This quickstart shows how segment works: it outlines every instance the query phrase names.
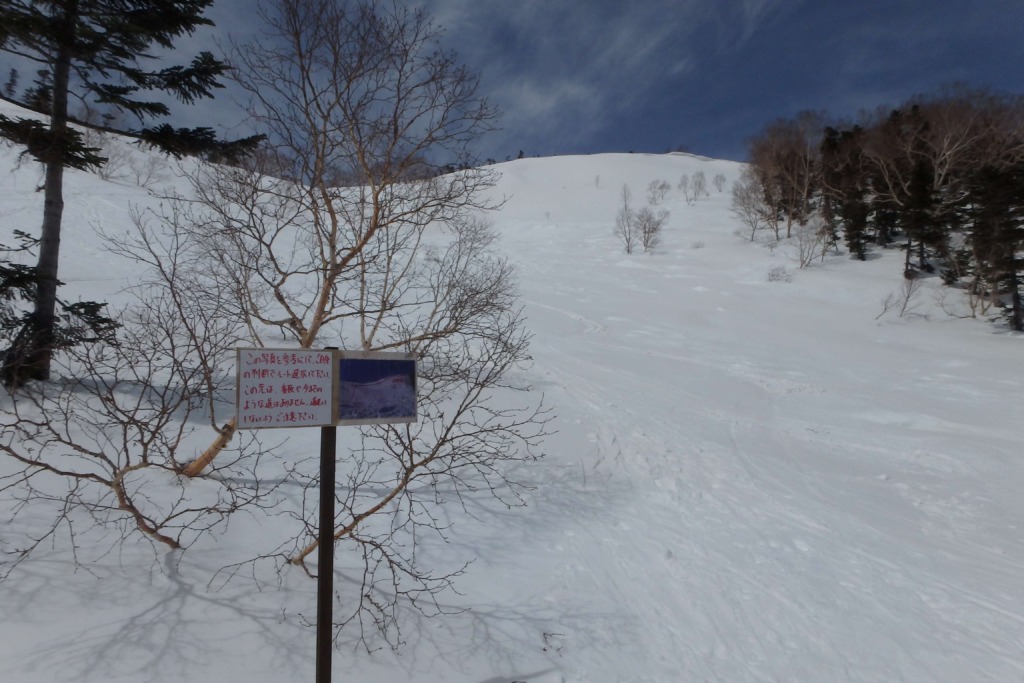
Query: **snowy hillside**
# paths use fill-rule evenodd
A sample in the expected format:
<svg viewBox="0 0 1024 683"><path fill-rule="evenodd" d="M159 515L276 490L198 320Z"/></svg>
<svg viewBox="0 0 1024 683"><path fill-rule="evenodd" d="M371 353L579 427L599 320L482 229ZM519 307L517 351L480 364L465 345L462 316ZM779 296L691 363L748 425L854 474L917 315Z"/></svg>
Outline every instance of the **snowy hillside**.
<svg viewBox="0 0 1024 683"><path fill-rule="evenodd" d="M465 612L428 620L408 614L402 650L368 653L343 633L333 664L338 681L512 683L851 681L1024 681L1024 456L1019 418L1024 414L1023 339L984 322L945 315L935 287L921 291L908 315L882 314L882 300L901 287L898 251L861 264L836 256L799 271L786 245L773 250L744 240L729 212L729 187L740 165L682 155L611 155L515 160L497 166L504 207L492 217L501 235L500 249L517 266L535 362L524 377L558 414L542 460L519 475L534 484L523 509L451 507L450 544L428 543L423 552L446 569L474 559L445 606ZM288 519L246 516L184 553L155 563L145 547L91 554L80 568L60 544L23 565L0 586L0 680L20 683L242 681L249 683L313 680L315 584L297 568L265 583L214 580L217 569L246 558L247 547L282 534ZM72 170L68 175L61 273L67 295L117 301L134 267L105 253L97 231L128 231L130 206L154 202L130 174L108 180ZM623 183L643 206L648 183L662 179L674 188L658 206L672 212L655 253L625 255L612 230ZM38 167L4 147L0 151L0 243L15 229L37 231L41 207ZM316 452L318 430L295 430L278 451L285 460ZM676 188L680 176L700 171L707 177L710 195L688 205ZM343 575L335 583L341 603L351 599ZM7 526L0 539L10 544L24 528ZM710 185L719 172L729 180L723 193ZM169 166L152 181L175 183ZM783 266L790 279L768 279Z"/></svg>

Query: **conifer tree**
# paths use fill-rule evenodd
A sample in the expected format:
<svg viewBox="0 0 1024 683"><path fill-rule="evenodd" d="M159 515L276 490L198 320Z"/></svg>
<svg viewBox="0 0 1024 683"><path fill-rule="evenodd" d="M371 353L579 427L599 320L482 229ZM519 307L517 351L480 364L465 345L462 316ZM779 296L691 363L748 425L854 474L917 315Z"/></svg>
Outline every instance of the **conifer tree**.
<svg viewBox="0 0 1024 683"><path fill-rule="evenodd" d="M829 126L825 130L821 147L822 169L822 213L834 231L841 224L848 248L853 255L860 260L866 260L868 213L866 178L862 149L863 129L855 125L851 130L840 131Z"/></svg>
<svg viewBox="0 0 1024 683"><path fill-rule="evenodd" d="M40 81L48 88L46 123L30 118L13 119L0 115L0 136L26 147L26 153L45 166L44 206L32 312L25 319L25 327L4 355L0 378L7 387L16 387L29 380L48 380L50 361L57 337L56 299L59 251L64 204L62 187L64 168L95 168L105 162L98 149L88 147L79 133L69 125L68 97L77 97L133 114L141 121L170 114L167 104L141 95L164 92L187 104L211 95L228 67L208 52L201 52L189 65L146 69L142 64L152 59L151 48L172 48L175 40L213 22L202 16L213 0L5 0L0 7L0 49L40 68ZM259 139L251 138L233 143L217 143L208 129L176 129L164 125L154 130L143 129L132 133L172 154L195 153L207 142L222 158L250 149Z"/></svg>
<svg viewBox="0 0 1024 683"><path fill-rule="evenodd" d="M979 169L972 174L969 190L971 231L968 240L974 256L974 265L985 283L995 290L993 299L1003 294L1008 298L1007 317L1011 328L1017 331L1024 331L1024 242L1024 163L1019 162L1003 167L988 165Z"/></svg>

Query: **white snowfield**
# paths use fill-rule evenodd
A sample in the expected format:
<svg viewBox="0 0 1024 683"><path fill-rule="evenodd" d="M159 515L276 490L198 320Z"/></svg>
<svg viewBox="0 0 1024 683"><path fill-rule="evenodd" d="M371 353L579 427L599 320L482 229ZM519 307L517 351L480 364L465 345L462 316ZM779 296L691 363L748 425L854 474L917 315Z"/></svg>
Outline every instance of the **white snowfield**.
<svg viewBox="0 0 1024 683"><path fill-rule="evenodd" d="M536 485L523 509L451 507L450 544L428 541L423 555L443 570L474 560L447 604L465 613L429 619L406 616L403 649L369 654L343 632L334 661L336 681L511 683L882 681L967 683L1024 681L1024 338L985 321L951 317L956 295L928 282L908 315L881 314L884 296L901 288L900 252L878 252L865 264L837 255L799 271L785 245L772 251L733 233L740 225L729 214L729 189L741 165L687 155L611 155L517 160L497 166L505 206L492 217L502 236L500 248L518 266L535 364L516 379L542 392L558 416L543 460L516 474ZM226 532L156 564L145 546L107 553L78 550L86 565L77 569L69 549L58 545L25 565L0 586L0 680L16 683L238 681L264 683L313 680L315 584L297 568L266 584L209 582L217 569L286 540L294 525L278 516L234 521ZM133 184L70 171L61 271L66 293L115 301L133 268L106 255L96 229L129 231L128 206L154 201ZM675 188L658 206L671 211L661 246L652 254L625 255L613 232L619 189L628 182L636 207L644 206L647 184L700 171L706 174L710 195L689 206ZM40 218L39 171L28 161L15 171L16 149L0 149L0 242L14 229L36 232ZM316 453L318 430L293 430L279 450L285 460ZM786 266L792 281L767 281L770 269ZM343 576L335 585L342 603L354 599ZM13 543L20 527L0 527L0 539ZM721 194L710 183L718 172L730 181Z"/></svg>

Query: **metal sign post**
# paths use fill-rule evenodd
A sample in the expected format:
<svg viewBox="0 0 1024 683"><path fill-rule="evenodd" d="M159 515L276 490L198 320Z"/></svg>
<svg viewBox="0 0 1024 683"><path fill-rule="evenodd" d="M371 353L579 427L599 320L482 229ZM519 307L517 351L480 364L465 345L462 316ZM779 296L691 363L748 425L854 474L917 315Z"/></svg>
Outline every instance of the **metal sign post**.
<svg viewBox="0 0 1024 683"><path fill-rule="evenodd" d="M341 351L329 347L318 351L303 349L237 349L236 417L239 429L252 429L321 426L319 536L318 545L316 655L316 683L331 683L333 640L334 531L337 425L361 425L416 422L416 362L414 356L400 353Z"/></svg>
<svg viewBox="0 0 1024 683"><path fill-rule="evenodd" d="M333 615L333 584L334 538L336 457L336 426L321 427L320 472L320 503L318 565L316 671L316 683L331 683Z"/></svg>

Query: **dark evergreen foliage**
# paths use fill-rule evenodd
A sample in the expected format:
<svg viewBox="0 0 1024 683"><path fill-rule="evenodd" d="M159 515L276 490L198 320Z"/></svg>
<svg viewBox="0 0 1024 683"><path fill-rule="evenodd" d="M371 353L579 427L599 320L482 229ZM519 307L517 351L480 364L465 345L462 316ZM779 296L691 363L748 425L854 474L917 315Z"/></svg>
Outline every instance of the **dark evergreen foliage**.
<svg viewBox="0 0 1024 683"><path fill-rule="evenodd" d="M41 163L61 163L65 166L82 170L100 166L107 160L98 154L99 148L86 146L80 132L69 127L62 138L54 139L50 127L39 121L31 119L12 120L0 115L0 136L26 148L24 153L29 155Z"/></svg>
<svg viewBox="0 0 1024 683"><path fill-rule="evenodd" d="M101 164L104 160L82 142L81 136L67 124L69 95L130 113L142 121L169 114L166 103L143 96L148 92L166 92L186 104L211 95L228 67L209 53L201 53L189 65L144 69L154 47L172 49L175 40L211 23L203 14L213 0L5 0L0 6L0 50L44 67L27 105L49 116L46 124L33 119L0 117L0 135L26 147L28 154L46 165L44 211L40 238L33 312L25 318L24 327L4 357L3 382L12 387L33 379L48 379L51 353L61 345L58 332L57 269L63 207L62 180L64 167L85 168ZM152 129L143 128L134 134L178 157L183 154L240 155L255 144L255 139L232 144L220 142L206 129L177 129L165 124ZM71 312L90 314L88 307Z"/></svg>
<svg viewBox="0 0 1024 683"><path fill-rule="evenodd" d="M139 137L140 141L151 145L177 158L185 156L197 156L213 162L235 164L256 150L264 136L255 136L230 142L218 140L215 131L207 127L175 129L167 124L141 131Z"/></svg>
<svg viewBox="0 0 1024 683"><path fill-rule="evenodd" d="M20 245L13 247L0 244L0 328L0 338L8 347L3 353L3 361L8 355L18 353L22 345L27 343L30 313L25 308L35 300L39 282L37 267L7 260L13 253L30 252L38 246L38 241L22 231L14 231ZM116 343L116 334L119 324L103 312L107 304L90 301L68 303L57 299L61 312L55 332L54 349L69 348L80 344L101 341ZM15 366L4 363L0 378L5 384L14 379Z"/></svg>
<svg viewBox="0 0 1024 683"><path fill-rule="evenodd" d="M1024 163L1020 163L1001 168L988 165L979 169L971 175L968 192L967 209L970 230L968 242L973 259L974 273L981 273L984 281L1008 293L1009 301L1006 306L1006 315L1012 328L1024 332L1024 309L1022 305L1022 282L1024 278Z"/></svg>
<svg viewBox="0 0 1024 683"><path fill-rule="evenodd" d="M11 68L8 75L8 78L3 87L2 91L4 96L8 98L8 99L13 98L17 90L20 75L17 69Z"/></svg>
<svg viewBox="0 0 1024 683"><path fill-rule="evenodd" d="M42 114L50 115L51 111L52 101L52 80L50 71L46 70L39 70L32 86L27 89L23 96L23 103L27 107Z"/></svg>
<svg viewBox="0 0 1024 683"><path fill-rule="evenodd" d="M867 195L868 187L863 156L863 129L855 125L851 130L839 131L831 127L825 129L821 147L822 165L822 210L826 223L834 229L841 228L848 250L860 260L866 260L868 240L868 211Z"/></svg>

